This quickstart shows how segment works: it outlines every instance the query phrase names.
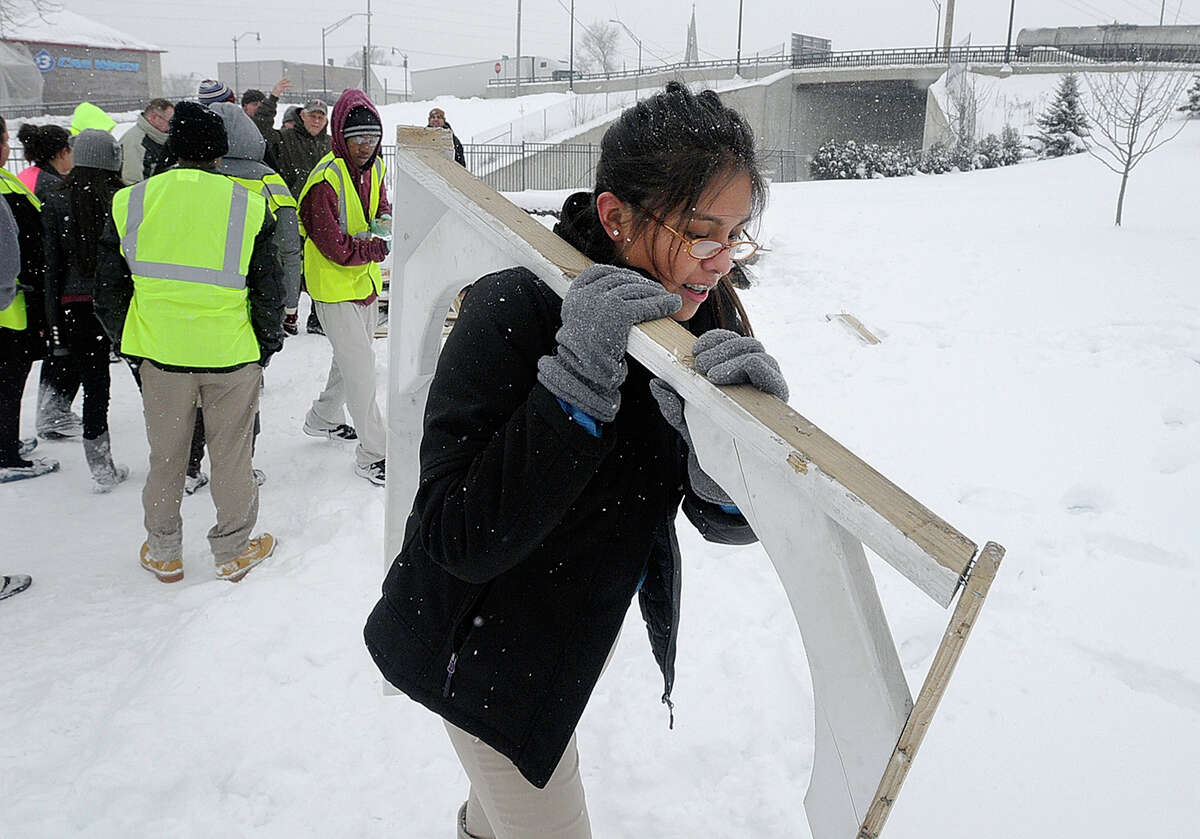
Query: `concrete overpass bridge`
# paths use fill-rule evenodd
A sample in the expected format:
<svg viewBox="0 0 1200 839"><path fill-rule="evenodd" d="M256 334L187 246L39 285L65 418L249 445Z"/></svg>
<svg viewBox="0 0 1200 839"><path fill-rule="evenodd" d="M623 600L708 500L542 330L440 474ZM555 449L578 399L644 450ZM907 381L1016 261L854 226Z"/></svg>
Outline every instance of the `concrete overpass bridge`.
<svg viewBox="0 0 1200 839"><path fill-rule="evenodd" d="M1017 73L1115 72L1147 67L1168 70L1197 67L1198 62L1099 61L1058 48L1039 47L1022 50L1000 46L861 51L678 65L612 74L594 74L577 78L573 85L577 94L660 89L670 80L710 84L742 80L746 83L720 89L722 99L745 115L755 130L760 148L786 151L796 162L794 180L807 179L807 161L822 143L832 139L927 147L944 135L946 117L928 89L953 65L968 66L973 72L997 75ZM576 146L598 145L609 123L597 124L563 142ZM521 93L566 92L568 82L522 83ZM513 95L515 84L511 81L489 85L489 96ZM509 165L530 166L529 160Z"/></svg>

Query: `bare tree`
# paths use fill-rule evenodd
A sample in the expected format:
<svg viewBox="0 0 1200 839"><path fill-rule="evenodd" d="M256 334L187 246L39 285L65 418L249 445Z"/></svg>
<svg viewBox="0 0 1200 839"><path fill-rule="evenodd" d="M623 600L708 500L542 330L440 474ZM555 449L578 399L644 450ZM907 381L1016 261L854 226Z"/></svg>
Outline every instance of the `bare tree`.
<svg viewBox="0 0 1200 839"><path fill-rule="evenodd" d="M580 39L580 51L583 62L589 71L608 73L614 72L617 68L616 49L619 37L619 30L615 25L601 21L595 21L589 26L584 28L584 33Z"/></svg>
<svg viewBox="0 0 1200 839"><path fill-rule="evenodd" d="M0 37L4 36L13 25L26 19L32 14L43 18L62 9L62 4L56 0L0 0Z"/></svg>
<svg viewBox="0 0 1200 839"><path fill-rule="evenodd" d="M383 66L390 66L392 62L388 48L383 46L373 45L371 48L371 61L372 65ZM346 58L346 66L358 68L363 66L363 49L360 48Z"/></svg>
<svg viewBox="0 0 1200 839"><path fill-rule="evenodd" d="M1186 124L1184 120L1160 137L1180 99L1189 78L1187 73L1176 70L1158 70L1144 69L1125 73L1089 73L1084 75L1091 95L1086 109L1094 129L1087 151L1122 178L1117 202L1115 224L1121 226L1127 185L1131 172L1143 158L1177 136Z"/></svg>

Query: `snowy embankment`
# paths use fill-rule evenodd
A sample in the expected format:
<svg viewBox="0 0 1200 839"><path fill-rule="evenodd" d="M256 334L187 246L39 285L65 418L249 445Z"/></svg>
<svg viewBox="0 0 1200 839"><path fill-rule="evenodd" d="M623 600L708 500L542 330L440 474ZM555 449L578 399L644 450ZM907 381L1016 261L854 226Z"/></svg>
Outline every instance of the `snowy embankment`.
<svg viewBox="0 0 1200 839"><path fill-rule="evenodd" d="M792 405L973 539L1006 544L1008 557L886 830L890 839L1183 836L1195 833L1190 779L1200 752L1200 659L1194 650L1200 569L1200 291L1192 255L1200 245L1200 127L1192 126L1135 172L1122 230L1111 227L1117 180L1087 155L971 174L776 186L759 238L770 248L755 268L759 284L744 295L756 328L789 377ZM382 493L352 474L350 448L302 436L302 414L324 380L329 353L324 338L293 337L267 370L257 464L268 472L259 524L280 538L278 554L236 586L214 581L204 536L213 514L208 490L185 500L185 581L163 586L137 567L146 448L137 393L125 369L113 367L113 449L133 477L109 496L92 496L79 444L42 444L64 464L60 473L0 488L6 544L1 571L33 573L31 590L0 605L5 677L0 684L0 835L16 837L448 837L467 784L437 718L402 697L385 697L359 635L382 578ZM582 723L579 747L597 837L807 837L801 803L811 762L812 704L801 644L775 575L761 549L710 546L682 523L685 575L674 732L658 699L662 687L635 608ZM877 562L881 594L914 693L924 676L949 616ZM826 314L855 314L883 343L864 347ZM36 368L24 399L24 431L32 433Z"/></svg>

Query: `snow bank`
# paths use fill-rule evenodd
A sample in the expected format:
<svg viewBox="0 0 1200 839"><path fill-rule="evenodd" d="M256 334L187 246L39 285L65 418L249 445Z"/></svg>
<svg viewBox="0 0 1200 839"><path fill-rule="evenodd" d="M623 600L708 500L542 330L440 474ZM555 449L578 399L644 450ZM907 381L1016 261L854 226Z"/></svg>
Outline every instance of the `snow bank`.
<svg viewBox="0 0 1200 839"><path fill-rule="evenodd" d="M1200 292L1191 255L1200 245L1200 129L1192 126L1134 173L1123 229L1111 225L1118 181L1088 155L947 177L776 185L759 237L767 247L745 299L757 332L780 360L793 392L791 404L972 538L1002 541L1009 556L887 828L888 839L1162 836L1194 835L1191 779L1200 750L1200 657L1195 656L1195 599L1200 586ZM0 605L6 679L0 680L2 835L25 837L448 837L467 784L437 718L403 698L385 698L359 634L382 577L382 493L353 475L351 448L302 435L303 412L324 381L330 350L322 337L293 337L267 370L257 464L268 472L259 524L280 538L278 554L236 586L214 581L203 535L213 516L208 491L184 500L186 580L165 587L137 567L146 446L136 389L124 368L114 367L112 431L117 459L133 466L132 479L108 496L93 496L78 443L41 444L64 464L61 473L0 488L6 547L0 572L34 574L31 590ZM582 723L579 749L595 834L602 837L808 836L800 804L811 763L813 710L802 647L781 589L761 549L709 546L683 524L685 571L674 732L658 699L661 685L635 608ZM877 562L880 591L914 693L926 671L949 616ZM883 341L865 348L825 315L850 311ZM37 368L23 398L23 429L32 433ZM469 109L443 103L456 128L470 125Z"/></svg>

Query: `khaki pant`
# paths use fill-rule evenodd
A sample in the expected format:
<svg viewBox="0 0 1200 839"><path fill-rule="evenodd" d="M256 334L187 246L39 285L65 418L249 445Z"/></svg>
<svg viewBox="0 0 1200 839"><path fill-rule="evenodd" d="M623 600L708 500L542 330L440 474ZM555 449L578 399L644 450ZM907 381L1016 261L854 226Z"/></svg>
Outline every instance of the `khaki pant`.
<svg viewBox="0 0 1200 839"><path fill-rule="evenodd" d="M333 356L326 386L311 406L306 421L314 427L329 428L346 422L345 409L349 410L358 438L356 465L365 467L385 458L386 444L383 421L376 397L375 357L372 345L378 320L378 300L365 307L354 302L326 303L313 300L313 306L333 350Z"/></svg>
<svg viewBox="0 0 1200 839"><path fill-rule="evenodd" d="M561 759L545 788L539 789L528 782L507 758L474 736L444 721L448 734L471 784L465 811L465 824L459 825L459 839L591 839L590 823L580 774L576 734L572 735ZM617 643L615 639L601 670L603 676L616 651Z"/></svg>
<svg viewBox="0 0 1200 839"><path fill-rule="evenodd" d="M523 777L509 759L466 732L446 722L445 726L471 785L465 813L465 839L592 839L584 792L579 772L579 760L575 734L571 737L565 753L544 789L538 789Z"/></svg>
<svg viewBox="0 0 1200 839"><path fill-rule="evenodd" d="M197 405L203 403L207 444L211 459L211 493L216 509L216 522L207 535L216 563L232 560L246 548L258 514L258 489L252 474L253 427L258 404L263 369L255 362L228 373L188 373L164 371L147 360L140 369L147 436L150 446L150 467L143 493L145 524L151 556L164 561L182 556L182 521L180 507Z"/></svg>

